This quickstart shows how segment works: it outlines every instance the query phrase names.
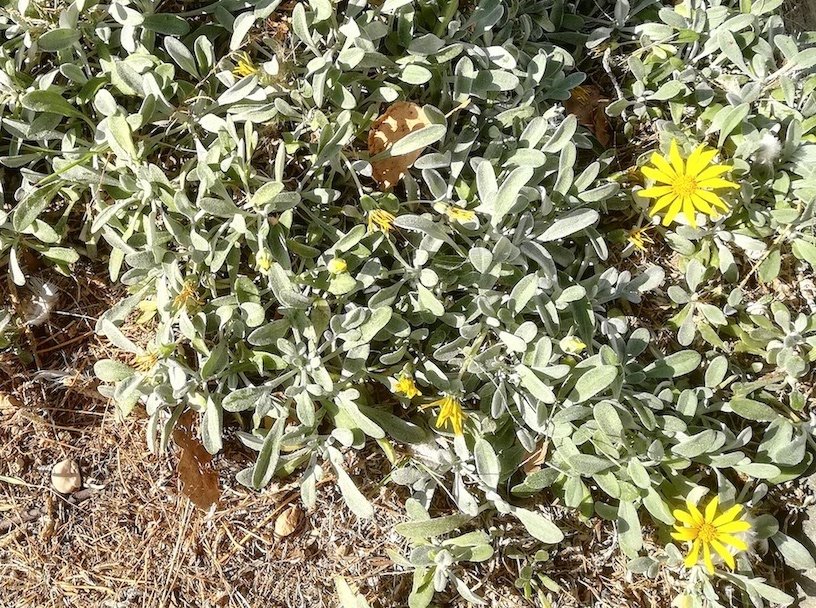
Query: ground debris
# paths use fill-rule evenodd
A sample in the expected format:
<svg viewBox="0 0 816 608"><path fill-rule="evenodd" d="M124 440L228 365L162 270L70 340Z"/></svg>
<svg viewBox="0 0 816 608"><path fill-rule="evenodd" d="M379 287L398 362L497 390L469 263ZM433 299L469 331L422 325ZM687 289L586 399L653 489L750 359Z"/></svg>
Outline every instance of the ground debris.
<svg viewBox="0 0 816 608"><path fill-rule="evenodd" d="M213 505L217 505L221 494L219 484L218 474L212 464L212 455L207 451L198 438L194 436L191 429L193 422L193 411L188 411L180 417L173 431L173 439L181 450L181 456L179 460L177 469L182 492L200 509L207 510Z"/></svg>

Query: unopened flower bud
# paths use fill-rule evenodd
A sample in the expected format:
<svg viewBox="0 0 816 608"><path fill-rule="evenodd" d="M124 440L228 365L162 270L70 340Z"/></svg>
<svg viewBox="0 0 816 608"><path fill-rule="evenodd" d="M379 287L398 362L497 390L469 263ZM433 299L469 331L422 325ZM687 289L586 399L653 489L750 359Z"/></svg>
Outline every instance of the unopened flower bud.
<svg viewBox="0 0 816 608"><path fill-rule="evenodd" d="M347 271L348 266L346 261L341 258L334 258L327 264L328 271L332 274L336 275L341 274Z"/></svg>

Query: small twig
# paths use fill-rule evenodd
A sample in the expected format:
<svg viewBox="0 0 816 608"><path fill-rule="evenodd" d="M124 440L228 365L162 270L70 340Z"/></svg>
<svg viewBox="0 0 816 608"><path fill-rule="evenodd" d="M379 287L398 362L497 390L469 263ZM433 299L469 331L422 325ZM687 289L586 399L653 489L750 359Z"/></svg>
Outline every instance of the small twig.
<svg viewBox="0 0 816 608"><path fill-rule="evenodd" d="M619 101L624 99L623 91L612 71L610 63L611 51L611 47L608 46L605 50L602 56L602 66L610 79L615 89L617 97ZM625 109L621 113L621 117L624 121L627 118Z"/></svg>
<svg viewBox="0 0 816 608"><path fill-rule="evenodd" d="M38 351L38 346L37 341L31 328L27 323L22 323L22 329L23 333L30 344L31 348L31 353L38 369L42 368L42 363ZM9 293L12 309L16 314L21 310L21 304L17 288L10 276L8 279Z"/></svg>
<svg viewBox="0 0 816 608"><path fill-rule="evenodd" d="M21 515L11 517L0 520L0 534L6 533L15 527L35 520L47 514L47 511L41 508L36 508L28 511ZM63 501L69 504L75 506L91 497L96 490L90 489L84 489L73 494Z"/></svg>
<svg viewBox="0 0 816 608"><path fill-rule="evenodd" d="M757 272L759 268L768 258L772 254L776 247L780 246L782 242L786 239L791 230L791 226L789 224L775 239L771 245L767 248L759 259L754 263L749 271L739 284L739 288L744 288L747 283L753 275Z"/></svg>
<svg viewBox="0 0 816 608"><path fill-rule="evenodd" d="M234 546L225 558L220 559L218 563L221 566L225 565L234 555L243 550L245 545L251 538L255 537L255 532L260 530L273 521L297 496L297 492L292 492L285 495L276 508L271 511L259 524L255 526L254 530L246 533L240 541L236 541L230 537L233 540Z"/></svg>
<svg viewBox="0 0 816 608"><path fill-rule="evenodd" d="M89 331L73 338L68 340L68 341L45 348L41 348L38 352L40 354L46 353L51 351L58 350L75 343L83 340L95 334L95 331Z"/></svg>

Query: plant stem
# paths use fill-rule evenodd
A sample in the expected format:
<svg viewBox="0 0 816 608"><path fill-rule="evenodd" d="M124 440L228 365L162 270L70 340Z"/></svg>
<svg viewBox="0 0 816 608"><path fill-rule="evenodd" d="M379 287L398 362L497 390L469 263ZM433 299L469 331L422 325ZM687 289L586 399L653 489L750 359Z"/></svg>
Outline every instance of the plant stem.
<svg viewBox="0 0 816 608"><path fill-rule="evenodd" d="M442 37L448 24L451 20L459 7L459 0L449 0L441 17L439 23L435 29L434 34L439 37Z"/></svg>

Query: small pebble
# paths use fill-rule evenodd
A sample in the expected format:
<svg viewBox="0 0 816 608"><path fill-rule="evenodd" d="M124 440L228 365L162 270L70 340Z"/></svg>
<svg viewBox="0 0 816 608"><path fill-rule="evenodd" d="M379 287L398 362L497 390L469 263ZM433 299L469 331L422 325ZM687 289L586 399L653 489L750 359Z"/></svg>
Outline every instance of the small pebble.
<svg viewBox="0 0 816 608"><path fill-rule="evenodd" d="M73 459L65 459L54 465L51 474L51 482L54 489L63 494L71 494L81 488L81 475L79 466Z"/></svg>

